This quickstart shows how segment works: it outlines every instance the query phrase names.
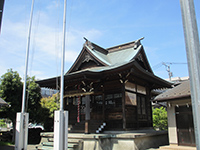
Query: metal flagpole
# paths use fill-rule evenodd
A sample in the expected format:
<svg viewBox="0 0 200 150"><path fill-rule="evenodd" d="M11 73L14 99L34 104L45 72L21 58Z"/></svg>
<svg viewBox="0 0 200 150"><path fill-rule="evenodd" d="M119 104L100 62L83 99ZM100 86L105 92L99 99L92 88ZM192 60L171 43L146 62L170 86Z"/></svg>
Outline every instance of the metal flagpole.
<svg viewBox="0 0 200 150"><path fill-rule="evenodd" d="M64 2L64 9L63 24L63 38L62 51L62 55L61 70L61 78L60 80L61 84L60 88L61 86L60 91L60 110L62 111L64 110L63 106L63 102L64 86L64 69L65 53L65 44L66 28L66 0Z"/></svg>
<svg viewBox="0 0 200 150"><path fill-rule="evenodd" d="M66 4L67 0L64 0L64 8L63 25L63 37L62 54L61 71L61 76L60 83L61 81L60 92L60 110L54 112L54 150L67 150L68 148L68 111L64 111L64 106L63 108L64 101L63 97L64 93L64 71L65 53L65 44L66 26Z"/></svg>
<svg viewBox="0 0 200 150"><path fill-rule="evenodd" d="M34 5L34 0L32 0L32 4L31 13L29 27L28 37L27 46L26 56L25 69L24 77L23 92L22 104L22 108L21 112L24 113L25 111L25 105L26 91L26 83L27 79L28 65L29 55L30 41L31 32L32 24L33 11Z"/></svg>
<svg viewBox="0 0 200 150"><path fill-rule="evenodd" d="M15 150L20 150L25 149L25 150L27 149L28 135L28 126L29 114L25 112L26 94L26 83L27 79L28 65L29 53L30 43L31 29L32 25L32 21L34 5L34 0L32 0L32 4L30 18L29 27L28 36L27 45L26 54L25 69L24 78L23 91L22 102L22 106L21 113L17 113L16 126L15 143Z"/></svg>
<svg viewBox="0 0 200 150"><path fill-rule="evenodd" d="M184 31L185 41L187 55L188 65L190 80L191 95L192 101L192 106L194 122L195 135L196 143L197 150L200 150L200 139L199 135L200 131L200 116L199 118L200 110L200 68L199 70L200 62L200 49L198 32L196 18L194 4L193 0L180 0L181 9L182 13L183 27Z"/></svg>

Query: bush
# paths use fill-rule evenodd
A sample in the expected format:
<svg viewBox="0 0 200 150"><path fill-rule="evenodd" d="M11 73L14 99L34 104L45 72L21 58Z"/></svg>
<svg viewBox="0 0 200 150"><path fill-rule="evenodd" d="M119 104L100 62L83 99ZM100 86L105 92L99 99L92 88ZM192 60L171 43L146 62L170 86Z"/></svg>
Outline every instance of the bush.
<svg viewBox="0 0 200 150"><path fill-rule="evenodd" d="M167 130L168 128L167 113L166 109L163 107L159 107L161 108L155 108L151 109L153 110L153 127L156 129L163 130Z"/></svg>

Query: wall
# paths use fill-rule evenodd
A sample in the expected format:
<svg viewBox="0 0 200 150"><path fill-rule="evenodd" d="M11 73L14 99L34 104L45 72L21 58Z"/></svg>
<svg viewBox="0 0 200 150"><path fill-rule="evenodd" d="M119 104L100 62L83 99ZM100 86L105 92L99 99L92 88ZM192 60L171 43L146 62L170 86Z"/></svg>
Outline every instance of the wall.
<svg viewBox="0 0 200 150"><path fill-rule="evenodd" d="M167 103L167 107L168 123L168 131L169 139L169 143L174 145L178 145L178 140L177 131L176 120L175 107L188 104L190 105L191 103L191 99L184 99L182 100L177 100L171 101Z"/></svg>
<svg viewBox="0 0 200 150"><path fill-rule="evenodd" d="M164 145L168 145L168 137L167 132L158 132L153 134L137 135L139 136L132 134L124 134L121 136L116 135L115 137L109 136L111 137L103 137L88 139L84 139L83 142L83 150L145 150L151 148L157 148L160 146Z"/></svg>
<svg viewBox="0 0 200 150"><path fill-rule="evenodd" d="M176 144L176 145L178 144L177 137L177 132L176 121L175 106L171 106L170 108L168 105L167 109L168 121L168 126L169 142L171 144Z"/></svg>

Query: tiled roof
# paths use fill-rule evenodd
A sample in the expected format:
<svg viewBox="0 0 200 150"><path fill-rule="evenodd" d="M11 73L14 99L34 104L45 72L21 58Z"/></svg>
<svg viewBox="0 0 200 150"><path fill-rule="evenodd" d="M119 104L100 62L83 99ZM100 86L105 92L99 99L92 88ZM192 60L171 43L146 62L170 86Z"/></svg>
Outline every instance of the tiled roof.
<svg viewBox="0 0 200 150"><path fill-rule="evenodd" d="M83 46L82 50L76 60L72 66L65 75L65 80L69 82L73 82L87 78L88 79L103 79L110 74L114 74L118 75L120 72L127 71L133 76L138 77L141 79L153 84L152 88L156 88L171 87L172 84L154 75L154 74L150 66L145 53L144 48L140 42L143 38L141 39L109 48L105 49L93 43L86 39L86 41ZM37 83L44 87L55 88L55 81L57 77L53 78L38 81ZM98 65L94 65L83 67L81 65L89 62L90 60L95 62Z"/></svg>
<svg viewBox="0 0 200 150"><path fill-rule="evenodd" d="M105 69L106 70L110 68L111 69L123 65L132 61L138 53L141 50L142 46L140 42L143 38L140 39L129 43L128 43L116 46L111 48L105 49L104 49L100 47L96 48L97 45L93 43L89 42L85 44L85 46L89 52L99 60L105 64L106 64L106 66L100 67L90 68L86 70L88 70L98 72L98 70L101 71ZM102 54L102 49L105 52L103 53ZM101 49L101 51L98 50Z"/></svg>
<svg viewBox="0 0 200 150"><path fill-rule="evenodd" d="M135 49L133 48L134 47L123 50L109 53L107 55L99 52L95 50L91 50L88 46L87 48L91 51L91 53L94 55L103 62L109 66L117 65L126 63L131 61L141 48L142 47L141 45L139 46Z"/></svg>
<svg viewBox="0 0 200 150"><path fill-rule="evenodd" d="M169 89L163 93L159 95L156 97L155 97L154 101L168 101L178 99L189 97L190 97L191 93L190 92L190 81L188 80L181 83L181 84L171 89Z"/></svg>

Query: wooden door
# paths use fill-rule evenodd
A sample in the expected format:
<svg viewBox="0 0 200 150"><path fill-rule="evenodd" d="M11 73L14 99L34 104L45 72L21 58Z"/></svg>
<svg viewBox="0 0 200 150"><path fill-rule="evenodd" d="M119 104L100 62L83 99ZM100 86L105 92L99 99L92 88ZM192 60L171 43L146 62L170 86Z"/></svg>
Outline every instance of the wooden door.
<svg viewBox="0 0 200 150"><path fill-rule="evenodd" d="M193 119L192 110L191 106L187 107L188 106L178 106L180 107L176 107L176 119L177 127L178 143L180 145L196 146L195 145L195 139L194 130Z"/></svg>

